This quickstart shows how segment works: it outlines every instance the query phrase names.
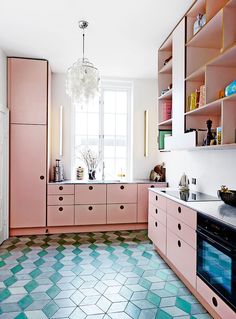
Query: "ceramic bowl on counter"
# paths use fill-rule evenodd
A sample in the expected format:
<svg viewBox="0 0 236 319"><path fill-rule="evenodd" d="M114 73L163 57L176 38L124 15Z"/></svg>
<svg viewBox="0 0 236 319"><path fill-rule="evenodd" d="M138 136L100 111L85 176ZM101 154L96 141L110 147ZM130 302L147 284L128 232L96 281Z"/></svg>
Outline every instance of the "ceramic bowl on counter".
<svg viewBox="0 0 236 319"><path fill-rule="evenodd" d="M227 192L223 192L219 190L218 193L218 195L221 199L223 201L227 204L232 206L236 207L236 190L230 190Z"/></svg>

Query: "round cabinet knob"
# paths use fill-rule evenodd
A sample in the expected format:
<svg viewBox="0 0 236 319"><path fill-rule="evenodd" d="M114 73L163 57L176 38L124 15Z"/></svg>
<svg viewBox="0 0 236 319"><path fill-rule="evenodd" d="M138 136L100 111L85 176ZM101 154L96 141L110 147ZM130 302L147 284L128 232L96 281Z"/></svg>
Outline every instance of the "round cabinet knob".
<svg viewBox="0 0 236 319"><path fill-rule="evenodd" d="M59 199L61 201L63 201L63 197L60 196Z"/></svg>
<svg viewBox="0 0 236 319"><path fill-rule="evenodd" d="M178 212L181 213L181 207L179 205L178 210Z"/></svg>
<svg viewBox="0 0 236 319"><path fill-rule="evenodd" d="M156 228L158 225L158 223L156 221L155 224Z"/></svg>
<svg viewBox="0 0 236 319"><path fill-rule="evenodd" d="M178 246L181 247L181 242L182 241L178 240Z"/></svg>
<svg viewBox="0 0 236 319"><path fill-rule="evenodd" d="M63 190L63 186L59 186L59 190Z"/></svg>
<svg viewBox="0 0 236 319"><path fill-rule="evenodd" d="M158 201L158 196L156 196L156 201Z"/></svg>
<svg viewBox="0 0 236 319"><path fill-rule="evenodd" d="M59 207L59 211L63 211L63 207Z"/></svg>
<svg viewBox="0 0 236 319"><path fill-rule="evenodd" d="M41 180L44 180L44 176L42 174L40 177Z"/></svg>
<svg viewBox="0 0 236 319"><path fill-rule="evenodd" d="M89 190L93 190L93 186L89 186Z"/></svg>
<svg viewBox="0 0 236 319"><path fill-rule="evenodd" d="M90 207L88 208L90 211L94 209L93 208L92 206L88 206Z"/></svg>
<svg viewBox="0 0 236 319"><path fill-rule="evenodd" d="M156 214L158 214L158 209L155 209Z"/></svg>
<svg viewBox="0 0 236 319"><path fill-rule="evenodd" d="M212 301L213 304L216 308L218 306L218 302L216 298L214 297L213 296Z"/></svg>
<svg viewBox="0 0 236 319"><path fill-rule="evenodd" d="M120 189L122 189L123 191L124 187L123 184L122 186L121 184Z"/></svg>
<svg viewBox="0 0 236 319"><path fill-rule="evenodd" d="M182 224L178 223L178 229L181 230L181 225Z"/></svg>
<svg viewBox="0 0 236 319"><path fill-rule="evenodd" d="M124 208L123 204L122 206L121 204L120 209L123 210Z"/></svg>
<svg viewBox="0 0 236 319"><path fill-rule="evenodd" d="M152 185L149 187L153 188L156 186Z"/></svg>

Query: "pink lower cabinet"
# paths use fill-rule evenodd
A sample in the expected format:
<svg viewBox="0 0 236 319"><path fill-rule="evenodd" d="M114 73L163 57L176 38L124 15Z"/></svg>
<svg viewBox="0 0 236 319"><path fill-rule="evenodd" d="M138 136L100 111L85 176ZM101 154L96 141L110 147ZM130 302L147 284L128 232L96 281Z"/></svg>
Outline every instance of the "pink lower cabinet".
<svg viewBox="0 0 236 319"><path fill-rule="evenodd" d="M75 225L91 225L106 224L106 205L102 205L96 204L98 205L76 205L75 208Z"/></svg>
<svg viewBox="0 0 236 319"><path fill-rule="evenodd" d="M41 227L46 227L46 151L47 129L45 125L25 125L11 124L10 163L10 228Z"/></svg>
<svg viewBox="0 0 236 319"><path fill-rule="evenodd" d="M70 185L58 184L49 184L47 194L50 195L62 195L60 194L67 195L74 194L74 184Z"/></svg>
<svg viewBox="0 0 236 319"><path fill-rule="evenodd" d="M196 287L196 250L175 234L167 228L167 257L172 263L183 275L189 282L195 289Z"/></svg>
<svg viewBox="0 0 236 319"><path fill-rule="evenodd" d="M189 226L194 229L196 229L197 219L197 215L196 211L193 210L172 200L167 199L166 205L167 207L167 213L175 218L176 218L182 221Z"/></svg>
<svg viewBox="0 0 236 319"><path fill-rule="evenodd" d="M163 210L164 211L166 211L166 201L167 201L166 197L163 196L158 194L155 192L151 190L149 190L149 203L150 203L159 208Z"/></svg>
<svg viewBox="0 0 236 319"><path fill-rule="evenodd" d="M124 204L108 204L107 207L107 224L117 224L132 223L136 223L137 221L137 205L135 204L128 204L122 203Z"/></svg>
<svg viewBox="0 0 236 319"><path fill-rule="evenodd" d="M149 213L148 211L149 216L152 216L152 218L156 219L164 225L166 225L166 212L150 203L149 204Z"/></svg>
<svg viewBox="0 0 236 319"><path fill-rule="evenodd" d="M74 205L74 195L66 195L62 194L60 195L48 195L47 200L48 205Z"/></svg>
<svg viewBox="0 0 236 319"><path fill-rule="evenodd" d="M148 236L152 241L155 246L164 254L166 254L166 226L164 225L151 215L149 215L148 224Z"/></svg>
<svg viewBox="0 0 236 319"><path fill-rule="evenodd" d="M137 184L108 184L107 187L107 202L108 204L125 203L137 203Z"/></svg>
<svg viewBox="0 0 236 319"><path fill-rule="evenodd" d="M156 186L153 184L138 184L138 207L137 222L140 223L147 223L148 221L148 188L153 188Z"/></svg>
<svg viewBox="0 0 236 319"><path fill-rule="evenodd" d="M106 185L102 184L87 184L85 185L75 185L75 204L105 204L106 202Z"/></svg>
<svg viewBox="0 0 236 319"><path fill-rule="evenodd" d="M47 217L47 225L50 226L70 226L74 225L74 205L69 205L71 206L48 206Z"/></svg>
<svg viewBox="0 0 236 319"><path fill-rule="evenodd" d="M234 311L227 305L223 302L223 300L214 293L198 276L197 279L197 290L198 292L211 307L222 319L235 319L236 315Z"/></svg>

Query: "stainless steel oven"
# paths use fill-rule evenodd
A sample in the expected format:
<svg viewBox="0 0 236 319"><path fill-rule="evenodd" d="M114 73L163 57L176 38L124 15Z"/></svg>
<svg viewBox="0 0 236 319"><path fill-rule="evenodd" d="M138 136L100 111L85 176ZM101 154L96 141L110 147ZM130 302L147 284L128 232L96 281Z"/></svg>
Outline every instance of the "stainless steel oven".
<svg viewBox="0 0 236 319"><path fill-rule="evenodd" d="M221 222L217 221L198 212L197 221L197 275L217 294L236 312L236 229Z"/></svg>

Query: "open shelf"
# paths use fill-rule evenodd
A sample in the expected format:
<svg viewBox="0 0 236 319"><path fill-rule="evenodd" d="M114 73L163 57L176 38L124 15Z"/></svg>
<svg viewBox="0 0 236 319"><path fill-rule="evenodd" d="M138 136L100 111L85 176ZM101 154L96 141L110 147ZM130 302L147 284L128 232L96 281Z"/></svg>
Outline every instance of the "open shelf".
<svg viewBox="0 0 236 319"><path fill-rule="evenodd" d="M205 66L203 66L201 67L192 73L188 76L187 76L185 80L188 81L194 81L199 82L204 81L205 77Z"/></svg>
<svg viewBox="0 0 236 319"><path fill-rule="evenodd" d="M200 150L220 150L235 149L236 147L236 143L231 143L233 144L227 144L215 145L199 146L194 147L187 150L193 151Z"/></svg>
<svg viewBox="0 0 236 319"><path fill-rule="evenodd" d="M167 120L166 120L159 123L158 124L159 127L163 126L167 126L172 124L172 118Z"/></svg>
<svg viewBox="0 0 236 319"><path fill-rule="evenodd" d="M236 42L234 42L231 46L225 49L221 54L214 58L205 65L209 66L219 66L232 67L236 67Z"/></svg>
<svg viewBox="0 0 236 319"><path fill-rule="evenodd" d="M166 74L171 74L172 72L172 59L166 63L159 71L159 73Z"/></svg>
<svg viewBox="0 0 236 319"><path fill-rule="evenodd" d="M172 95L172 89L169 90L164 94L160 96L159 96L158 100L171 99Z"/></svg>

